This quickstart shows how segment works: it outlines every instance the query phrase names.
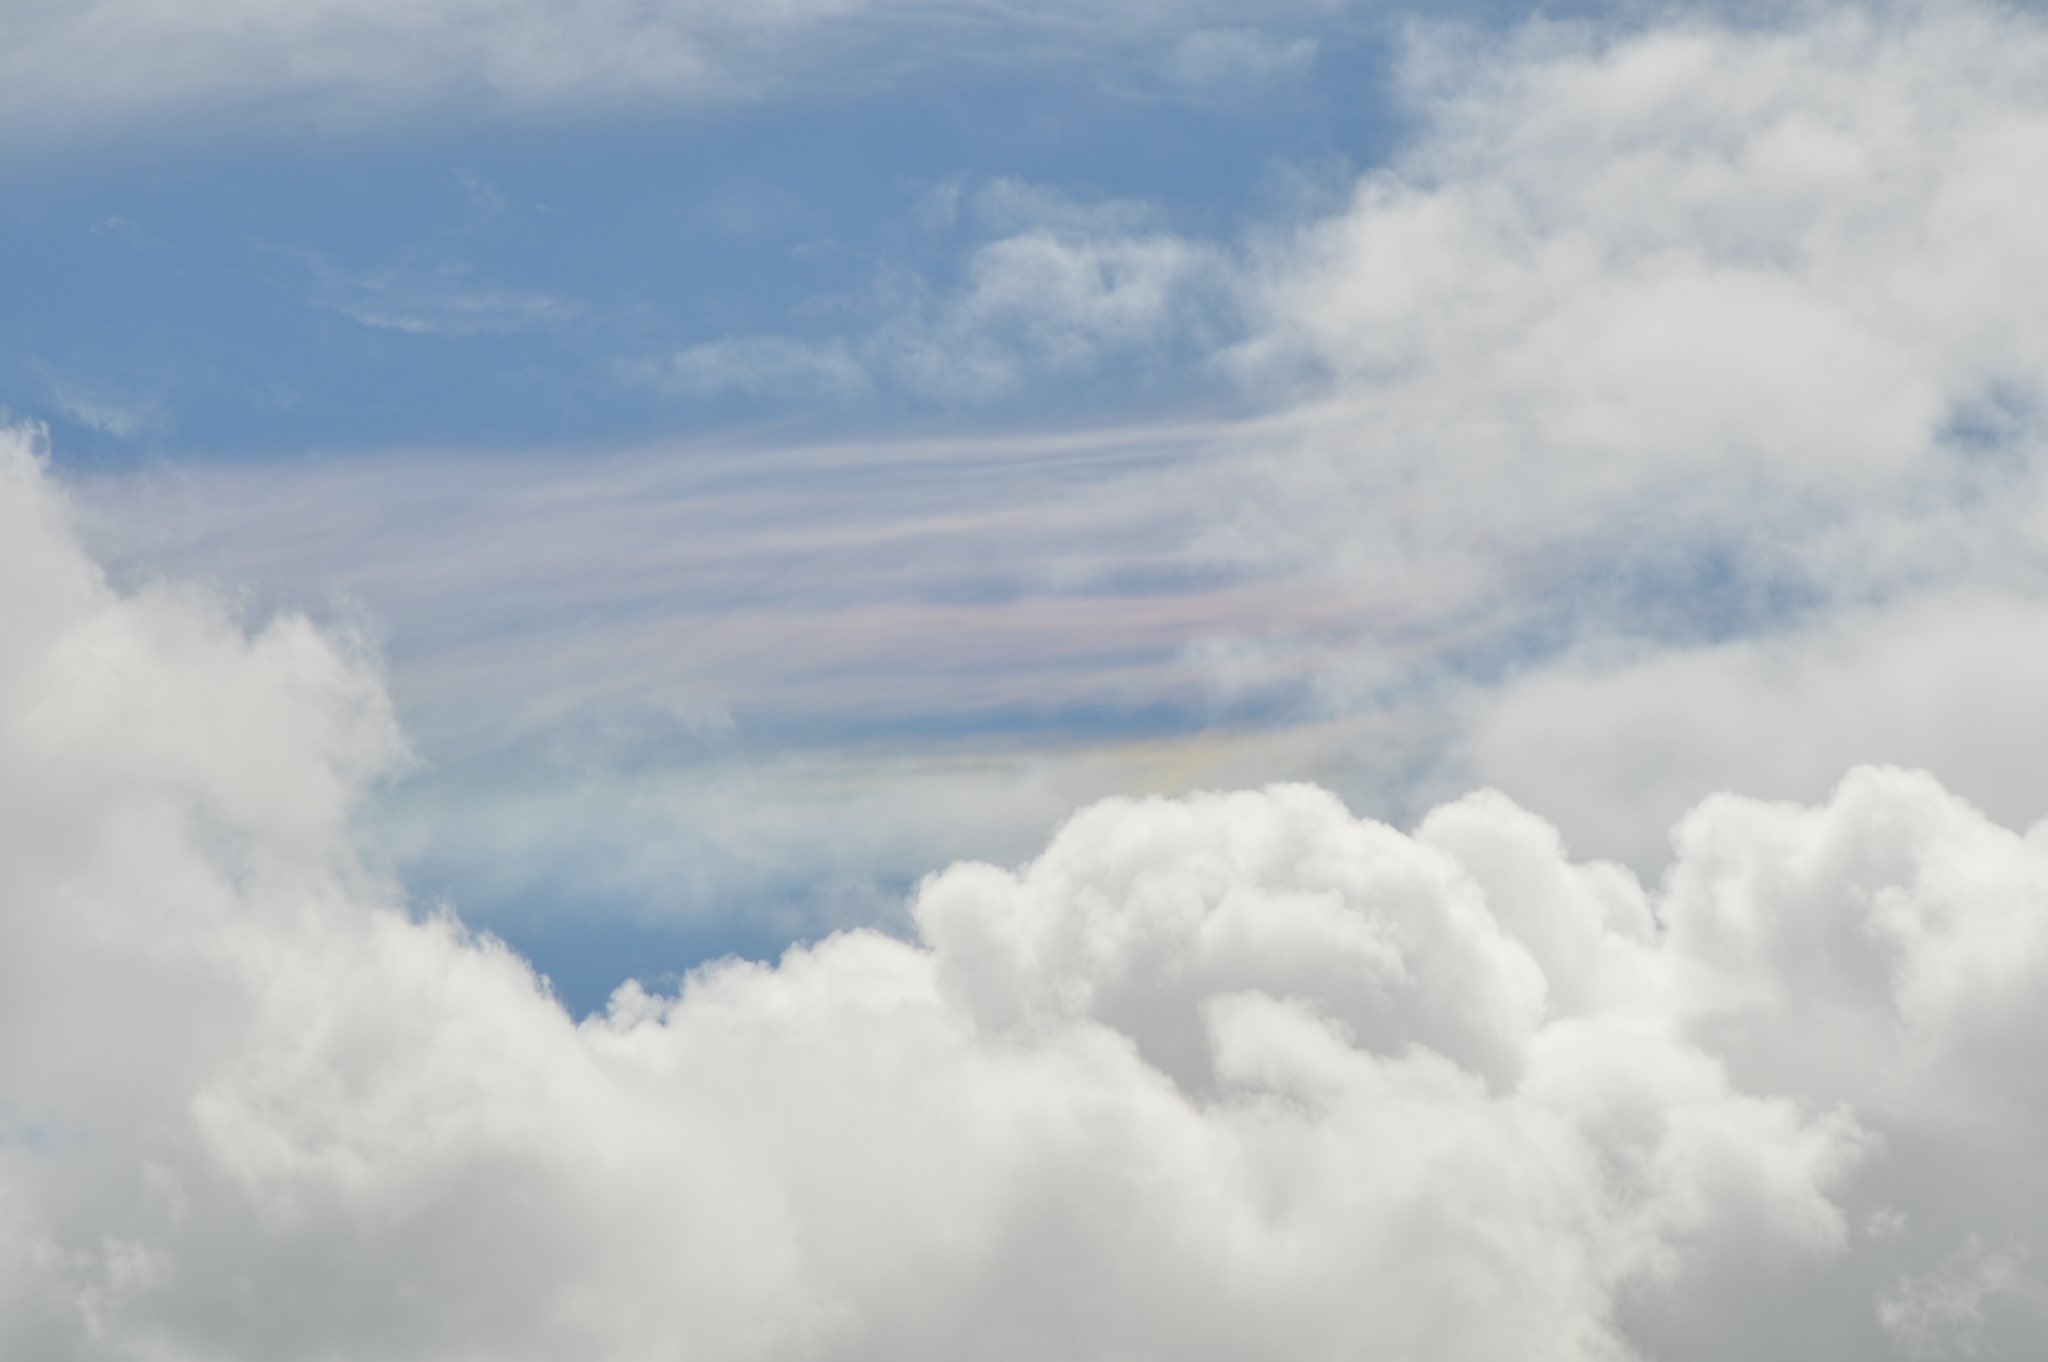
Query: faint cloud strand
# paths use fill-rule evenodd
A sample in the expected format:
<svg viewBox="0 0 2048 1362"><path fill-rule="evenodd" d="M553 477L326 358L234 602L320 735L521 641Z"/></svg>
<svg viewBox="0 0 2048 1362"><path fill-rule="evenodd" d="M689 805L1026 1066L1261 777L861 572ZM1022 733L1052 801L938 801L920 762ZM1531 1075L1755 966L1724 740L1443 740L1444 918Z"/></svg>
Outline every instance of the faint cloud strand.
<svg viewBox="0 0 2048 1362"><path fill-rule="evenodd" d="M30 367L38 374L52 404L60 414L92 430L122 439L166 431L171 425L171 414L162 402L138 395L114 385L86 381L44 363L33 362Z"/></svg>
<svg viewBox="0 0 2048 1362"><path fill-rule="evenodd" d="M1080 202L1038 187L1000 180L969 196L950 183L927 193L918 212L941 230L962 222L1001 233L968 248L950 287L923 280L891 289L882 318L867 333L819 341L781 335L733 337L690 347L660 375L682 391L838 397L891 390L942 402L977 402L1008 396L1035 382L1055 380L1114 363L1137 363L1167 353L1199 359L1233 328L1232 263L1226 250L1161 229L1150 206L1123 201Z"/></svg>
<svg viewBox="0 0 2048 1362"><path fill-rule="evenodd" d="M1285 77L1298 75L1313 64L1319 47L1315 38L1282 39L1253 29L1203 29L1186 35L1175 44L1167 66L1172 78L1180 85L1202 93L1236 95Z"/></svg>
<svg viewBox="0 0 2048 1362"><path fill-rule="evenodd" d="M544 294L477 283L466 269L452 267L424 273L379 271L362 274L323 291L327 308L364 326L416 335L462 336L543 330L574 319L580 312L578 305Z"/></svg>
<svg viewBox="0 0 2048 1362"><path fill-rule="evenodd" d="M1885 1329L1907 1355L1918 1359L1985 1356L1987 1341L1985 1302L1998 1297L2039 1297L2043 1289L2035 1255L2021 1251L1993 1251L1974 1233L1934 1271L1903 1281L1879 1302L1879 1317Z"/></svg>
<svg viewBox="0 0 2048 1362"><path fill-rule="evenodd" d="M846 398L869 392L872 386L867 369L842 343L808 343L783 336L752 336L705 343L683 350L659 376L664 384L682 393L703 396L737 391L751 397Z"/></svg>
<svg viewBox="0 0 2048 1362"><path fill-rule="evenodd" d="M78 0L66 4L0 6L0 109L12 130L48 133L256 107L325 117L372 118L436 102L502 110L731 100L860 81L864 55L891 69L957 66L968 53L990 63L1128 60L1189 29L1211 28L1221 19L1317 17L1331 11L1329 0L1261 0L1249 7L1220 1L1163 7L1146 0L1053 0L1027 7L958 0L691 0L653 6L634 0L212 0Z"/></svg>

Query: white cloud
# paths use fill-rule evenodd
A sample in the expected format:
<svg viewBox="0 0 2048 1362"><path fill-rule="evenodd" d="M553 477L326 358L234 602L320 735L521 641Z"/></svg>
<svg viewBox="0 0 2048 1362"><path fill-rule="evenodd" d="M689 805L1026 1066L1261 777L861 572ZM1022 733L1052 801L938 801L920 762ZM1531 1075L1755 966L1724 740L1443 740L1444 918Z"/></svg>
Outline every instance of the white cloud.
<svg viewBox="0 0 2048 1362"><path fill-rule="evenodd" d="M1783 798L1816 798L1847 764L1873 760L1932 767L2001 817L2023 823L2048 815L2048 800L2031 774L2045 758L2033 719L2048 678L2048 606L2036 595L1971 588L1913 594L1890 604L1827 613L1808 623L1710 645L1665 649L1642 643L1585 648L1491 689L1469 692L1443 782L1485 780L1550 810L1581 845L1647 868L1666 857L1665 828L1705 788L1739 788Z"/></svg>
<svg viewBox="0 0 2048 1362"><path fill-rule="evenodd" d="M2032 76L2048 47L2038 20L2009 10L1956 6L1834 10L1813 21L1747 32L1696 24L1613 40L1540 29L1507 50L1460 50L1434 73L1427 49L1409 68L1429 130L1393 167L1366 177L1343 212L1263 247L1262 319L1234 358L1256 382L1293 385L1307 403L1298 499L1276 518L1276 537L1374 573L1405 561L1424 578L1470 573L1475 593L1587 563L1723 544L1747 550L1754 571L1881 580L1900 547L1874 534L1981 493L1986 460L1953 437L1959 417L1992 399L2033 427L2048 372L2048 311L2022 300L2048 275L2039 233L2048 151L2048 100Z"/></svg>
<svg viewBox="0 0 2048 1362"><path fill-rule="evenodd" d="M1663 862L1663 828L1704 788L1727 786L1813 799L1846 764L1877 759L1932 765L1976 801L2021 822L2048 811L2020 774L2042 758L2024 715L2040 669L2027 641L2038 627L2048 402L2048 261L2036 224L2047 206L2048 100L2033 74L2048 57L2048 27L2027 10L1960 5L1814 8L1746 29L1698 19L1637 33L1538 25L1514 39L1424 37L1405 70L1424 133L1337 212L1255 244L1251 334L1228 358L1295 423L1293 457L1268 455L1271 488L1209 542L1252 563L1290 562L1399 603L1342 647L1277 631L1229 649L1226 682L1320 656L1318 694L1330 711L1371 711L1435 690L1447 756L1422 782L1438 793L1483 779L1551 809L1578 842L1649 869ZM1378 642L1398 640L1424 659L1417 672ZM1378 785L1399 800L1405 772Z"/></svg>
<svg viewBox="0 0 2048 1362"><path fill-rule="evenodd" d="M702 1356L712 1358L1424 1356L1443 1359L1801 1356L1868 1359L1959 1320L1996 1356L2039 1336L2027 1256L1970 1247L2019 1244L2048 1207L2035 1156L2048 1110L2033 1078L2048 957L2048 834L2011 834L1918 775L1866 768L1811 808L1712 798L1680 824L1678 865L1654 894L1613 866L1573 864L1550 827L1494 794L1447 805L1406 836L1305 787L1093 806L1020 871L955 865L918 891L912 941L855 930L762 965L710 965L670 998L624 989L606 1015L575 1026L515 957L443 920L411 920L353 851L350 810L401 749L366 657L289 616L250 632L203 593L170 585L118 593L75 545L63 503L18 438L0 469L0 1218L0 1350L16 1356L260 1358L303 1349L400 1359Z"/></svg>
<svg viewBox="0 0 2048 1362"><path fill-rule="evenodd" d="M1353 580L1409 576L1443 614L1656 566L1722 558L1751 580L1849 593L1892 584L1953 538L1955 509L1976 506L2030 470L2048 385L2048 308L2019 304L2048 272L2037 223L2048 204L2048 105L2036 80L2048 33L2032 14L1968 5L1821 9L1747 28L1701 21L1641 31L1536 25L1510 37L1422 32L1403 69L1421 135L1334 211L1223 243L1189 238L1132 204L1089 205L1002 180L971 196L949 183L926 210L983 228L953 284L918 283L871 330L802 346L780 337L725 343L716 356L758 349L761 375L853 362L878 385L955 398L1017 393L1120 363L1211 362L1293 426L1293 458L1267 460L1272 489L1213 539L1255 558L1317 563Z"/></svg>
<svg viewBox="0 0 2048 1362"><path fill-rule="evenodd" d="M959 289L930 308L885 325L869 342L875 361L915 390L947 397L979 397L1014 390L1025 377L1071 375L1107 357L1201 337L1222 258L1212 249L1164 232L1116 236L1081 235L1042 227L982 244L967 257Z"/></svg>
<svg viewBox="0 0 2048 1362"><path fill-rule="evenodd" d="M957 260L957 277L945 280L884 278L869 306L878 318L864 334L810 341L777 334L731 337L690 347L654 375L685 391L841 397L888 389L942 402L974 402L1015 395L1043 383L1070 381L1117 361L1142 363L1172 350L1205 354L1235 322L1231 260L1224 250L1168 230L1149 205L1124 200L1084 201L1014 180L997 179L969 194L956 182L945 182L925 194L918 213L933 228L971 227L980 237Z"/></svg>
<svg viewBox="0 0 2048 1362"><path fill-rule="evenodd" d="M404 749L366 650L290 616L254 629L194 587L112 588L74 542L61 500L18 440L0 459L0 1354L34 1357L549 1357L1190 1357L1667 1358L2030 1355L2042 1333L2048 827L2017 834L1926 777L1862 760L1934 765L2010 824L2036 817L2033 698L2041 692L2038 429L2048 354L2042 234L2048 40L2023 14L1952 5L1742 34L1701 26L1600 46L1554 32L1421 85L1436 131L1332 220L1259 247L1259 334L1233 361L1299 410L1274 423L1296 439L1279 497L1223 527L1174 510L1145 551L1176 567L1230 549L1402 600L1386 635L1512 641L1521 616L1561 617L1582 645L1473 692L1455 755L1597 847L1630 856L1675 819L1670 867L1653 889L1614 865L1573 863L1554 828L1494 793L1448 803L1402 834L1305 787L1094 805L1020 870L954 865L920 888L910 940L849 931L765 965L712 965L669 999L633 990L578 1027L508 951L401 912L402 891L365 869L352 821ZM511 539L538 599L642 535L647 598L736 559L799 566L806 607L689 639L732 690L768 676L798 711L878 637L928 649L927 701L977 661L1017 694L1036 643L1152 631L1195 658L1172 605L1006 613L1005 651L934 628L907 545L957 565L1026 545L1090 581L1100 564L1063 515L1115 540L1143 495L1090 483L1031 514L951 498L902 450L891 487L934 498L915 526L812 505L786 540L746 537L747 512L788 531L792 507L717 489L739 538L677 547L672 522L620 512L648 484L519 486L436 563L470 583L505 561L462 545ZM1073 369L1180 329L1217 259L1143 220L1016 219L970 257L963 282L860 360L960 391ZM490 55L419 29L412 50L507 98L575 90L612 57L512 23ZM646 680L528 642L425 678L454 710L494 660L574 697L648 694ZM1692 611L1706 564L1735 578L1727 636L1659 635L1658 596ZM1204 624L1314 636L1316 612L1268 621L1289 593L1227 595ZM307 86L442 80L336 56ZM45 20L52 41L138 42L92 9ZM366 503L339 496L302 519L344 536ZM975 474L1017 487L1048 463L984 458ZM604 658L665 655L630 620ZM862 704L904 688L851 667ZM808 382L815 355L753 353ZM253 26L254 57L300 50ZM1259 657L1211 649L1256 686ZM943 797L910 779L904 809ZM740 574L772 601L777 572Z"/></svg>
<svg viewBox="0 0 2048 1362"><path fill-rule="evenodd" d="M969 242L951 287L908 288L879 325L822 341L745 337L693 349L666 376L689 390L900 392L1021 398L1252 329L1223 359L1269 415L1160 432L1076 432L989 463L986 439L826 451L662 451L535 478L531 464L392 459L211 481L196 529L169 557L190 570L318 598L336 583L369 597L399 635L398 685L430 744L448 727L526 742L542 721L599 710L824 717L832 736L953 727L1016 762L979 792L1029 786L997 848L1037 836L1048 802L1027 740L1000 727L1018 714L1167 712L1188 728L1254 714L1270 746L1229 766L1232 781L1316 776L1383 812L1487 781L1545 808L1578 844L1651 871L1665 859L1664 828L1705 787L1814 799L1844 766L1872 758L1927 765L2008 822L2043 812L2023 773L2048 756L2026 718L2048 486L2040 471L2048 366L2041 199L2048 139L2042 22L2025 11L1961 5L1803 11L1744 29L1697 18L1648 33L1557 27L1418 45L1406 66L1419 137L1335 210L1228 246L1189 240L1146 208L1007 181L947 184L927 202L933 228L961 227ZM589 785L701 819L726 771L640 785L652 758L626 775L593 758ZM817 827L817 801L766 795L762 823L790 845L853 846ZM788 764L838 790L857 786L861 753L805 751ZM1058 796L1150 786L1085 753ZM906 809L933 786L879 760L870 807ZM1302 714L1364 729L1362 742L1304 758L1310 728L1275 729ZM158 484L136 483L120 540L172 522ZM547 821L524 805L464 817L487 831ZM677 490L661 480L695 461L736 484ZM624 820L577 805L589 827Z"/></svg>

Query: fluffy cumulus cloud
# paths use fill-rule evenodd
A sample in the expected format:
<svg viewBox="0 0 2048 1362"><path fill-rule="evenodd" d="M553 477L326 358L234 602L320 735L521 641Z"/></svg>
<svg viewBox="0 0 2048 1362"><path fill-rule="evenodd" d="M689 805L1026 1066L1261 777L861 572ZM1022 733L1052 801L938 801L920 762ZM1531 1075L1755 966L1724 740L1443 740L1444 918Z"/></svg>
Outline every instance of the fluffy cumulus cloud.
<svg viewBox="0 0 2048 1362"><path fill-rule="evenodd" d="M2048 272L2038 221L2048 192L2048 99L2034 75L2048 56L2048 30L2031 14L1970 4L1831 8L1763 29L1686 24L1629 35L1534 28L1512 43L1422 45L1406 76L1429 131L1394 166L1363 178L1347 208L1271 244L1251 296L1260 320L1233 358L1264 381L1298 383L1321 471L1294 510L1305 515L1343 488L1342 516L1366 509L1372 534L1330 527L1318 540L1366 567L1404 549L1483 562L1496 572L1563 571L1599 554L1647 572L1652 551L1719 549L1736 569L1862 587L1893 584L1957 549L1952 512L1998 495L2030 469L2048 376L2048 327L2033 295Z"/></svg>
<svg viewBox="0 0 2048 1362"><path fill-rule="evenodd" d="M1304 592L1377 591L1365 652L1425 638L1495 678L1578 647L1559 676L1635 664L1649 650L1771 636L1813 670L1834 636L1874 612L1899 611L1901 631L1963 599L1984 610L2037 595L2048 578L2039 548L2048 502L2041 457L2048 400L2048 250L2036 225L2048 211L2048 28L2036 12L1964 2L1811 7L1749 23L1721 16L1647 25L1533 25L1510 35L1422 31L1401 73L1418 136L1388 164L1362 177L1339 206L1225 242L1193 239L1129 203L1091 210L996 181L969 215L978 235L949 283L917 287L873 330L824 340L725 339L683 353L671 377L683 389L843 395L889 388L952 399L1028 393L1151 362L1207 364L1268 419L1210 432L1217 448L1240 453L1246 486L1204 526L1197 551L1248 572L1299 571ZM1322 685L1337 709L1379 702L1347 678L1408 670L1347 659ZM1676 809L1660 805L1635 842L1653 839Z"/></svg>
<svg viewBox="0 0 2048 1362"><path fill-rule="evenodd" d="M1639 643L1583 648L1494 689L1467 696L1448 765L1539 800L1549 815L1572 827L1576 844L1641 865L1660 865L1666 853L1665 828L1706 788L1731 786L1779 797L1817 796L1851 763L1877 760L1931 767L1995 816L2024 823L2048 813L2033 758L2014 759L2034 741L2032 715L2048 679L2048 604L2026 592L1953 588L1912 593L1898 602L1839 610L1798 626L1709 644L1660 648Z"/></svg>
<svg viewBox="0 0 2048 1362"><path fill-rule="evenodd" d="M1324 675L1329 706L1359 712L1414 694L1412 669L1381 664L1387 641L1429 640L1428 681L1452 700L1435 792L1494 782L1554 813L1579 841L1647 868L1660 863L1665 827L1706 787L1815 798L1853 761L1931 764L2006 819L2031 820L2048 809L2015 775L2042 669L2028 646L2048 576L2040 546L2048 495L2048 256L2039 230L2048 178L2048 31L2037 10L1961 3L1808 6L1752 24L1702 18L1641 28L1533 26L1513 38L1438 35L1416 44L1404 77L1424 132L1395 162L1362 178L1341 209L1257 244L1245 293L1249 332L1226 361L1290 413L1292 450L1218 547L1380 588L1393 618Z"/></svg>
<svg viewBox="0 0 2048 1362"><path fill-rule="evenodd" d="M1312 787L1100 804L1078 814L1022 869L959 864L920 887L908 940L852 930L760 964L711 964L667 997L629 986L579 1025L519 958L444 917L415 915L356 855L350 817L367 786L404 754L370 656L289 616L251 627L208 595L167 583L116 591L81 550L35 453L17 437L0 463L0 1353L47 1358L1243 1358L1859 1358L2018 1350L2042 1327L2035 1230L2048 1204L2035 1153L2048 1113L2033 1050L2048 993L2048 839L2006 831L1919 774L1864 768L1817 807L1710 798L1678 825L1674 869L1654 892L1614 865L1573 862L1550 826L1494 793L1448 803L1407 833L1369 821Z"/></svg>

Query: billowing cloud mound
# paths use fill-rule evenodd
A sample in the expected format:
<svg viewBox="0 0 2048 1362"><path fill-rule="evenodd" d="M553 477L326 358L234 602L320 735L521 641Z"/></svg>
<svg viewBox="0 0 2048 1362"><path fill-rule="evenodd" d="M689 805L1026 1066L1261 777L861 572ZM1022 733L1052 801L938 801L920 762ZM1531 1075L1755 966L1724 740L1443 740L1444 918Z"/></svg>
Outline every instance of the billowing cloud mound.
<svg viewBox="0 0 2048 1362"><path fill-rule="evenodd" d="M1655 894L1617 868L1571 863L1550 827L1494 794L1457 801L1403 835L1309 788L1096 805L1020 872L957 865L919 891L915 941L849 931L765 965L713 965L668 999L626 987L606 1014L575 1024L518 958L442 919L418 920L351 852L351 807L402 749L372 665L293 618L250 632L207 595L166 585L117 592L75 545L61 500L18 439L0 457L0 1356L46 1358L1169 1358L1610 1359L2018 1353L2041 1324L2033 1230L2048 1202L2035 1152L2048 1118L2034 1044L2048 1015L2048 842L1997 828L1921 775L1862 769L1820 808L1710 798L1679 827L1673 871Z"/></svg>

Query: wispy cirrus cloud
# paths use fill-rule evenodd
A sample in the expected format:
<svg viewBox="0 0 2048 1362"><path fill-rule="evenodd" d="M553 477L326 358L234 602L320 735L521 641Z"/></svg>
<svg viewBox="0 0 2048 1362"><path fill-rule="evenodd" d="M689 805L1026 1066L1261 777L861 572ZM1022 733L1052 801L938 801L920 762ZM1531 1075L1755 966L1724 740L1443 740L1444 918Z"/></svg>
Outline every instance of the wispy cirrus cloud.
<svg viewBox="0 0 2048 1362"><path fill-rule="evenodd" d="M512 286L493 278L465 256L463 237L472 225L463 223L430 239L414 243L376 264L346 263L324 249L259 241L255 255L277 273L285 289L302 291L309 305L370 328L417 336L461 337L558 329L582 318L586 309L575 300L537 289ZM489 187L471 177L457 177L457 183L474 202L480 220L502 211L489 197Z"/></svg>
<svg viewBox="0 0 2048 1362"><path fill-rule="evenodd" d="M1196 641L1280 624L1352 634L1368 607L1215 557L1198 542L1211 507L1256 474L1242 459L1265 437L1250 427L1151 427L1076 435L784 446L731 438L580 457L414 454L112 474L79 487L92 532L125 574L174 572L264 588L259 603L333 600L380 621L423 764L387 801L389 849L471 903L530 904L540 885L573 884L639 912L711 922L787 901L795 917L885 914L903 886L965 846L986 855L1021 854L1073 804L1107 793L1257 768L1224 740L1200 754L1170 739L1223 713Z"/></svg>
<svg viewBox="0 0 2048 1362"><path fill-rule="evenodd" d="M1188 33L1175 43L1166 67L1174 80L1200 92L1227 92L1239 96L1275 81L1297 76L1314 61L1318 42L1312 37L1279 38L1257 29L1211 28Z"/></svg>
<svg viewBox="0 0 2048 1362"><path fill-rule="evenodd" d="M164 430L170 425L170 416L162 403L126 385L82 379L49 363L39 362L30 365L57 410L66 418L93 430L125 438Z"/></svg>
<svg viewBox="0 0 2048 1362"><path fill-rule="evenodd" d="M574 319L581 310L573 304L550 295L495 286L475 279L468 269L451 266L424 275L394 270L375 270L321 291L323 305L361 325L413 335L461 336L487 333L541 329Z"/></svg>

